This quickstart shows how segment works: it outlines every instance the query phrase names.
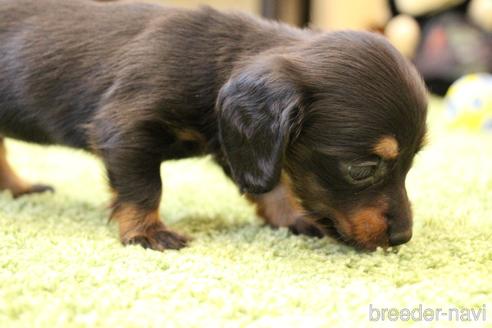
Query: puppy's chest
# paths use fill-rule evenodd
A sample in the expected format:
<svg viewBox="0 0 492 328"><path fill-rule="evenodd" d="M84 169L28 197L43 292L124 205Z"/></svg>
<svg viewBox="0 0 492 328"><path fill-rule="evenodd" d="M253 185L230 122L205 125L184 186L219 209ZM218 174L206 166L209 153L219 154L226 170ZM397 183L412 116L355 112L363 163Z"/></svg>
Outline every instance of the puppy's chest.
<svg viewBox="0 0 492 328"><path fill-rule="evenodd" d="M200 156L209 154L213 154L220 150L215 123L203 125L201 124L193 124L173 125L172 127L168 127L164 138L158 137L160 138L160 142L163 146L162 152L163 160L170 159L177 159Z"/></svg>
<svg viewBox="0 0 492 328"><path fill-rule="evenodd" d="M208 145L206 137L201 133L195 129L187 128L182 128L174 131L174 136L175 136L173 141L166 150L165 157L179 158L183 158L203 155L207 153Z"/></svg>

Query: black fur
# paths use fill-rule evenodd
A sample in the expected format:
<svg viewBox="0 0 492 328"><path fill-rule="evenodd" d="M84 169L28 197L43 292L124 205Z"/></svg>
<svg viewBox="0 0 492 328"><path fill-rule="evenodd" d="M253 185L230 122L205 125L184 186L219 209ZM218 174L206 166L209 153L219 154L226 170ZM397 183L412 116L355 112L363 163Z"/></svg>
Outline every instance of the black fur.
<svg viewBox="0 0 492 328"><path fill-rule="evenodd" d="M244 193L258 194L268 192L278 184L283 171L289 175L297 196L309 213L316 213L320 221L333 217L332 208L349 213L353 208L369 205L382 193L391 199L388 218L407 228L412 217L403 181L425 134L426 96L421 80L411 66L383 37L363 32L342 32L324 33L298 29L236 13L222 13L209 8L186 10L143 4L98 3L86 0L0 0L0 133L5 136L45 144L57 144L86 149L99 155L106 165L111 186L117 192L116 207L130 203L144 210L156 209L161 196L160 163L166 160L211 154ZM388 174L378 183L361 189L346 182L340 169L340 163L371 156L371 148L380 136L393 135L400 145L400 155L397 160L388 162ZM193 138L183 138L192 131Z"/></svg>

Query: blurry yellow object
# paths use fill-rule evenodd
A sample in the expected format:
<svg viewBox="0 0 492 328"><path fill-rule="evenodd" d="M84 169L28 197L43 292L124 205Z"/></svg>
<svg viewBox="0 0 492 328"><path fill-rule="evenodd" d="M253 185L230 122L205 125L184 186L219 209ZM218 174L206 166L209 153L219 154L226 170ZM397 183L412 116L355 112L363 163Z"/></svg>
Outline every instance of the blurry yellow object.
<svg viewBox="0 0 492 328"><path fill-rule="evenodd" d="M445 98L445 105L449 122L449 126L452 128L464 129L468 131L487 131L492 133L492 74L472 74L464 76L455 82L450 88Z"/></svg>

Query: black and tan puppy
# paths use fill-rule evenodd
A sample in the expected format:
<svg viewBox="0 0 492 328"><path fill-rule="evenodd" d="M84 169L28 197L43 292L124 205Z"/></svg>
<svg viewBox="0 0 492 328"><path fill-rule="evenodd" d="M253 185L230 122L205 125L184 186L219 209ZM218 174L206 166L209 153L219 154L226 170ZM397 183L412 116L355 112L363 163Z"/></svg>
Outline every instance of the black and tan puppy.
<svg viewBox="0 0 492 328"><path fill-rule="evenodd" d="M405 178L425 135L426 91L415 69L382 37L362 32L323 33L293 28L241 14L221 13L209 8L186 10L141 4L99 3L86 0L0 0L0 132L3 136L44 144L59 144L91 151L103 160L115 198L112 218L119 223L121 241L125 244L135 243L158 250L182 248L187 239L166 227L158 217L161 192L160 164L166 160L210 154L239 187L258 207L258 212L271 226L287 226L295 232L316 235L333 234L341 240L365 249L404 243L411 238L412 215L405 187ZM39 185L31 185L19 179L6 161L3 141L0 136L0 187L18 195L48 189Z"/></svg>

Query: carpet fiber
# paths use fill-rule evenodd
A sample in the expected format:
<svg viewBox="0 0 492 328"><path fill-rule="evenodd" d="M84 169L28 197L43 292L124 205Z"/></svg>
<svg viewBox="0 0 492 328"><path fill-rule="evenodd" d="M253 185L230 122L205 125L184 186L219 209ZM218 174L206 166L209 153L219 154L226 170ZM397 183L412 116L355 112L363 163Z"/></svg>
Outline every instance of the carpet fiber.
<svg viewBox="0 0 492 328"><path fill-rule="evenodd" d="M409 193L414 205L415 221L414 236L411 242L397 249L372 253L361 253L327 238L316 239L294 236L283 229L275 231L261 224L253 210L221 172L208 158L167 163L162 166L164 185L162 215L170 226L193 237L190 247L179 251L153 252L136 246L124 247L119 243L115 225L107 223L109 195L100 161L84 153L57 147L44 148L9 140L7 144L10 159L21 175L31 181L52 183L58 191L54 194L35 195L13 200L8 191L0 194L0 327L95 327L197 326L314 327L365 325L371 323L369 308L416 308L420 305L431 308L483 308L489 312L480 326L492 324L492 135L474 135L448 131L444 128L441 108L433 104L429 145L418 156L407 180Z"/></svg>

